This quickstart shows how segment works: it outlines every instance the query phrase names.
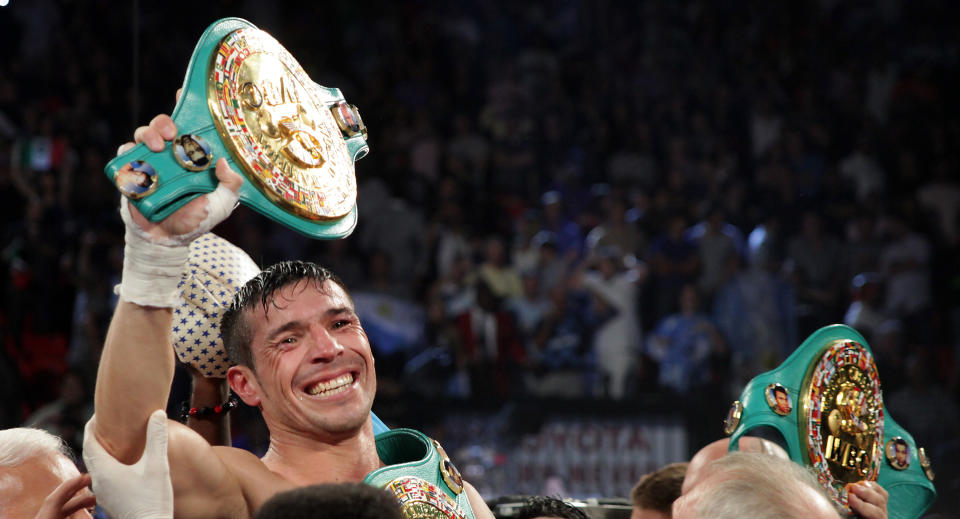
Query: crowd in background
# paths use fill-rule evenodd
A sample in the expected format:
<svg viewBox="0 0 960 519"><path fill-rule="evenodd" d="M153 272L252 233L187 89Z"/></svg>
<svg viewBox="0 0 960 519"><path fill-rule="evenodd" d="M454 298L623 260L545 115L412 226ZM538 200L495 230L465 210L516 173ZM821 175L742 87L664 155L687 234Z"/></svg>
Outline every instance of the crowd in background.
<svg viewBox="0 0 960 519"><path fill-rule="evenodd" d="M331 242L312 241L243 208L218 230L263 265L289 258L314 260L336 271L350 287L378 357L381 395L483 402L540 397L630 402L646 394L716 396L718 420L749 378L779 364L807 335L823 325L846 322L864 334L877 358L888 411L930 451L959 452L960 325L960 185L958 181L957 46L942 2L727 2L497 1L337 3L320 13L307 4L228 1L191 5L189 20L167 6L120 6L107 2L14 1L0 12L0 261L1 267L0 428L29 423L43 424L75 445L90 409L94 376L123 256L116 188L102 175L103 167L137 126L170 109L192 48L206 24L224 15L241 15L275 35L320 84L338 87L359 107L369 128L371 153L357 164L359 224L350 238Z"/></svg>

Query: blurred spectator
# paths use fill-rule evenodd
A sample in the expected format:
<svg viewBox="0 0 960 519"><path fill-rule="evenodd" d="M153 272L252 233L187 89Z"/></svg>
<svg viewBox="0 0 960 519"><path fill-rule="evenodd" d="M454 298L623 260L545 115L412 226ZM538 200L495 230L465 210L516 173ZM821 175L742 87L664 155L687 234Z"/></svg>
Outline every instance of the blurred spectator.
<svg viewBox="0 0 960 519"><path fill-rule="evenodd" d="M960 229L958 225L960 221L960 185L955 178L951 178L948 165L941 163L934 168L934 177L921 185L917 191L917 200L922 207L933 214L937 225L938 237L947 244L954 245L960 242Z"/></svg>
<svg viewBox="0 0 960 519"><path fill-rule="evenodd" d="M901 387L905 374L903 363L902 322L889 316L883 307L884 286L882 276L869 272L855 275L851 284L851 301L842 322L854 328L864 336L872 349L879 372L884 374L884 387L889 390Z"/></svg>
<svg viewBox="0 0 960 519"><path fill-rule="evenodd" d="M474 286L470 284L470 279L473 275L472 266L469 258L464 256L457 256L452 264L446 275L439 278L434 285L437 295L443 300L447 316L456 316L466 311L475 303L475 291Z"/></svg>
<svg viewBox="0 0 960 519"><path fill-rule="evenodd" d="M857 141L857 145L851 153L842 159L839 165L839 174L853 184L857 200L862 203L867 201L870 197L882 195L886 186L886 174L873 154L872 146L867 138L862 138Z"/></svg>
<svg viewBox="0 0 960 519"><path fill-rule="evenodd" d="M751 143L751 150L753 157L758 158L763 157L770 148L778 143L781 137L782 121L781 117L775 112L771 101L767 95L757 100L753 111L751 115L750 127Z"/></svg>
<svg viewBox="0 0 960 519"><path fill-rule="evenodd" d="M801 232L790 239L788 245L786 270L789 274L795 290L797 302L797 316L800 335L808 335L831 320L831 316L838 315L839 295L838 287L842 285L841 277L842 271L840 242L830 232L823 229L823 221L818 213L811 210L803 214Z"/></svg>
<svg viewBox="0 0 960 519"><path fill-rule="evenodd" d="M486 171L489 160L489 144L486 138L480 133L476 131L474 123L467 115L461 113L454 116L453 122L454 134L446 146L446 157L448 164L448 168L456 174L462 172L459 176L471 185L480 186L485 184Z"/></svg>
<svg viewBox="0 0 960 519"><path fill-rule="evenodd" d="M878 272L880 254L883 245L877 227L877 217L872 211L865 210L853 215L847 222L845 239L843 245L843 271L844 279L852 279L855 275L866 272Z"/></svg>
<svg viewBox="0 0 960 519"><path fill-rule="evenodd" d="M902 216L894 214L888 220L889 239L881 251L880 262L881 273L885 276L887 291L885 298L885 310L891 315L903 319L915 316L920 312L928 309L932 303L930 270L931 248L929 240L911 228Z"/></svg>
<svg viewBox="0 0 960 519"><path fill-rule="evenodd" d="M501 301L482 279L475 284L476 300L470 309L455 318L460 343L464 347L456 364L467 366L470 374L470 394L478 398L505 397L523 393L523 381L519 371L526 358L521 340L512 317L502 306Z"/></svg>
<svg viewBox="0 0 960 519"><path fill-rule="evenodd" d="M82 376L76 371L68 371L60 381L58 398L40 407L25 420L24 426L43 429L63 439L72 452L80 452L82 447L84 426L93 414L93 402L86 383Z"/></svg>
<svg viewBox="0 0 960 519"><path fill-rule="evenodd" d="M716 291L728 280L730 273L728 269L731 258L735 255L743 257L745 246L743 234L734 226L726 221L723 208L720 204L712 203L705 211L705 219L686 231L686 238L697 246L700 260L700 274L697 284L701 294L707 301L711 301Z"/></svg>
<svg viewBox="0 0 960 519"><path fill-rule="evenodd" d="M550 309L550 303L541 289L538 274L532 270L523 273L522 278L523 294L518 297L511 297L506 302L506 307L514 316L528 356L534 357L536 353L535 336L545 316Z"/></svg>
<svg viewBox="0 0 960 519"><path fill-rule="evenodd" d="M484 246L484 259L477 269L478 279L487 285L497 298L503 299L522 296L523 289L519 273L509 262L509 258L503 240L497 236L491 236L486 239Z"/></svg>
<svg viewBox="0 0 960 519"><path fill-rule="evenodd" d="M605 214L603 222L589 231L586 237L586 245L587 253L601 247L617 250L619 255L632 255L640 257L644 254L647 246L645 237L639 227L632 221L628 217L626 201L617 192L607 198L605 205Z"/></svg>
<svg viewBox="0 0 960 519"><path fill-rule="evenodd" d="M595 379L595 360L592 345L595 331L610 315L599 314L585 292L568 290L566 284L558 284L549 291L550 308L542 320L535 338L536 345L535 370L529 382L533 394L540 396L561 396L575 398L590 396Z"/></svg>
<svg viewBox="0 0 960 519"><path fill-rule="evenodd" d="M669 218L665 232L656 238L651 245L650 259L653 276L651 281L654 292L657 318L670 312L678 299L682 286L696 281L700 266L697 247L685 237L686 219L682 214L676 213Z"/></svg>
<svg viewBox="0 0 960 519"><path fill-rule="evenodd" d="M949 448L960 433L960 410L956 403L935 376L930 376L934 371L933 363L935 359L930 353L923 351L915 351L906 358L905 369L908 384L885 397L885 404L903 427L910 431L920 446L930 446L928 449Z"/></svg>
<svg viewBox="0 0 960 519"><path fill-rule="evenodd" d="M680 393L698 391L701 386L726 373L726 367L720 362L727 350L722 337L707 315L700 312L698 292L693 284L683 286L679 300L679 310L663 318L646 339L645 350L659 365L659 384Z"/></svg>
<svg viewBox="0 0 960 519"><path fill-rule="evenodd" d="M642 346L642 328L637 307L639 285L645 281L648 267L631 256L623 256L615 249L601 249L595 251L584 267L592 269L582 273L582 287L591 293L595 305L603 309L596 313L612 315L596 329L593 338L593 347L599 372L602 377L600 389L601 394L617 400L624 398L627 375L632 369Z"/></svg>
<svg viewBox="0 0 960 519"><path fill-rule="evenodd" d="M392 271L403 285L410 290L416 285L416 278L424 271L422 240L423 216L404 200L393 196L382 181L373 179L360 186L358 198L365 201L365 205L359 205L361 220L365 223L357 230L360 248L364 251L371 251L378 249L388 254Z"/></svg>
<svg viewBox="0 0 960 519"><path fill-rule="evenodd" d="M722 287L715 298L713 312L715 321L726 339L731 352L733 387L738 388L753 376L776 366L797 346L796 315L794 293L789 283L776 270L778 264L767 257L766 249L759 247L754 255L748 268L740 271L726 284Z"/></svg>
<svg viewBox="0 0 960 519"><path fill-rule="evenodd" d="M579 257L583 244L582 236L579 226L565 215L561 194L557 191L548 191L540 197L543 213L542 229L551 233L557 250L562 257L568 260Z"/></svg>
<svg viewBox="0 0 960 519"><path fill-rule="evenodd" d="M851 285L852 300L844 317L844 323L854 328L865 336L875 346L881 342L882 338L899 330L900 324L886 314L882 305L884 288L882 277L878 273L866 272L854 276Z"/></svg>
<svg viewBox="0 0 960 519"><path fill-rule="evenodd" d="M463 215L463 208L453 202L441 205L435 224L435 248L436 276L442 278L448 275L454 264L458 259L471 257L472 253L470 242L470 236L465 226Z"/></svg>
<svg viewBox="0 0 960 519"><path fill-rule="evenodd" d="M405 271L396 271L393 264L393 256L380 249L372 249L367 256L366 268L362 280L355 289L365 292L381 294L396 297L402 299L408 299L412 297L414 287L411 282L410 278L400 273Z"/></svg>
<svg viewBox="0 0 960 519"><path fill-rule="evenodd" d="M453 397L464 398L469 396L469 375L458 331L447 314L442 298L437 294L431 294L428 298L423 334L424 345L421 351L414 354L404 366L404 387L413 393L428 396L435 394L438 387L446 387L446 393Z"/></svg>
<svg viewBox="0 0 960 519"><path fill-rule="evenodd" d="M573 258L569 255L565 257L561 255L554 234L549 231L539 231L531 240L531 247L537 251L535 269L539 274L543 290L548 292L560 284L565 284L573 263Z"/></svg>

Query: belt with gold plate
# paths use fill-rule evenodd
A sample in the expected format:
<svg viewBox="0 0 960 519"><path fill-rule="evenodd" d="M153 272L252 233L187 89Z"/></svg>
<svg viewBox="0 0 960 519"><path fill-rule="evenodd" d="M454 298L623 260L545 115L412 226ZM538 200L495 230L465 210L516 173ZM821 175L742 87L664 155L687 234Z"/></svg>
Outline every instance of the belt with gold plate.
<svg viewBox="0 0 960 519"><path fill-rule="evenodd" d="M245 20L230 17L215 22L204 32L189 61L182 94L172 115L180 134L160 152L152 152L141 143L107 163L105 173L150 221L161 220L195 197L215 189L214 163L224 156L235 170L243 173L246 179L239 192L240 202L278 222L308 236L325 239L341 238L351 233L357 222L357 185L354 163L368 153L367 131L355 106L348 104L339 89L323 87L313 82L293 56L273 37Z"/></svg>
<svg viewBox="0 0 960 519"><path fill-rule="evenodd" d="M840 505L848 508L846 484L862 480L875 480L889 492L888 510L891 518L916 518L923 514L936 498L931 465L923 448L919 448L911 435L898 424L884 407L879 377L872 352L863 336L846 325L831 325L814 332L776 369L756 376L746 386L739 399L733 403L724 425L724 432L731 436L730 449L737 450L739 438L760 427L771 427L780 433L792 460L812 467L829 495Z"/></svg>

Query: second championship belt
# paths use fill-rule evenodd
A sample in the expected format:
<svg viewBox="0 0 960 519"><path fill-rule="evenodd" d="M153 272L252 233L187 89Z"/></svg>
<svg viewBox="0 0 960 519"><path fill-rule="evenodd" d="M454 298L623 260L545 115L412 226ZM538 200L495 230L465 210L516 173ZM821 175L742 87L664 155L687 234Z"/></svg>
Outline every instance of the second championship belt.
<svg viewBox="0 0 960 519"><path fill-rule="evenodd" d="M724 432L731 436L730 450L737 449L740 437L759 427L773 427L783 438L792 461L812 467L822 485L834 501L846 508L848 499L847 484L863 480L875 480L889 492L888 511L893 519L914 519L922 515L936 498L933 469L923 447L918 447L913 437L896 422L884 406L878 371L867 341L855 330L845 325L831 325L813 332L778 368L756 376L747 384L739 400L733 403L725 422Z"/></svg>
<svg viewBox="0 0 960 519"><path fill-rule="evenodd" d="M323 87L313 82L292 55L274 38L247 21L236 18L219 19L205 30L190 59L181 96L172 115L179 133L161 152L151 152L142 142L109 162L104 170L108 177L142 214L152 222L163 219L195 197L213 191L218 183L213 171L217 159L224 156L232 167L246 177L239 193L240 202L286 226L312 238L335 239L351 234L357 222L357 185L354 162L368 154L367 131L355 106L348 104L339 89Z"/></svg>

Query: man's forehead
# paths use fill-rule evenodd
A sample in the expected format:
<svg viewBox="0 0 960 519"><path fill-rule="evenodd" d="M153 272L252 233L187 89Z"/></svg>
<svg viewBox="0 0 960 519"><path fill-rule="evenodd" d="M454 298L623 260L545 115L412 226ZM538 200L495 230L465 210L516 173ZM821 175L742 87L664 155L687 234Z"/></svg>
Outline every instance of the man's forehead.
<svg viewBox="0 0 960 519"><path fill-rule="evenodd" d="M328 308L346 308L353 310L354 306L352 300L343 288L337 283L331 280L318 281L313 279L302 279L283 286L277 290L266 300L266 304L257 303L248 307L247 311L258 318L269 322L273 316L286 309L304 298L309 298L322 307L316 309L322 311Z"/></svg>
<svg viewBox="0 0 960 519"><path fill-rule="evenodd" d="M59 454L33 457L21 464L14 467L0 468L0 508L17 504L32 507L38 503L64 481L80 474L74 463L65 456Z"/></svg>

